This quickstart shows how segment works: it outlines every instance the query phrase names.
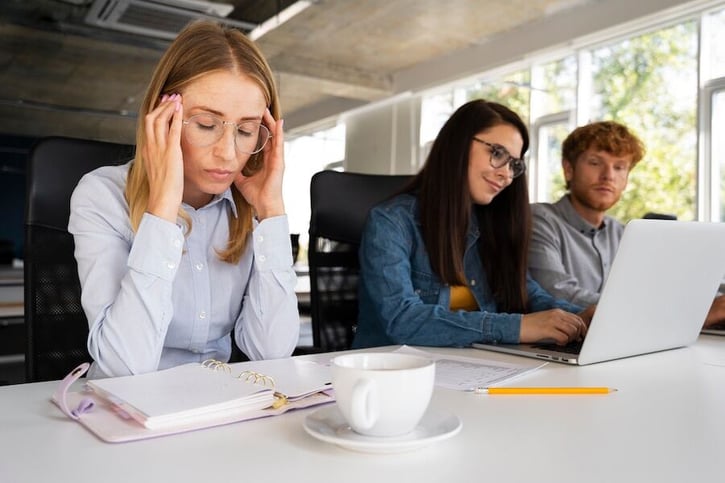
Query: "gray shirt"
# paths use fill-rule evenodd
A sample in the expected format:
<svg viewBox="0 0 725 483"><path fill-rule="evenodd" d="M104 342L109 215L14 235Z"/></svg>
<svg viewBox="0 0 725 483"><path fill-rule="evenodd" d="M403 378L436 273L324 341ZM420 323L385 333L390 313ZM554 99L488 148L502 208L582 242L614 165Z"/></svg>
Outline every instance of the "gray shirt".
<svg viewBox="0 0 725 483"><path fill-rule="evenodd" d="M586 306L597 302L603 285L610 268L625 227L612 217L606 216L601 226L595 227L582 218L575 210L567 194L555 203L532 203L533 227L529 255L529 268L531 276L546 290L557 298L565 299L575 304Z"/></svg>

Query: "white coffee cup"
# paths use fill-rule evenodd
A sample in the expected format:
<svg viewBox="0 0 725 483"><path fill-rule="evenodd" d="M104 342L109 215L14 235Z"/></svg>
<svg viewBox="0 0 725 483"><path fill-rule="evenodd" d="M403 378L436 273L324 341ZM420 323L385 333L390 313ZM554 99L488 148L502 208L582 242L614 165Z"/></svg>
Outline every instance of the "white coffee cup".
<svg viewBox="0 0 725 483"><path fill-rule="evenodd" d="M411 432L422 418L429 404L433 391L435 375L435 361L409 354L368 352L342 355L332 359L332 382L338 407L346 421L355 432L368 436L385 437L398 436Z"/></svg>

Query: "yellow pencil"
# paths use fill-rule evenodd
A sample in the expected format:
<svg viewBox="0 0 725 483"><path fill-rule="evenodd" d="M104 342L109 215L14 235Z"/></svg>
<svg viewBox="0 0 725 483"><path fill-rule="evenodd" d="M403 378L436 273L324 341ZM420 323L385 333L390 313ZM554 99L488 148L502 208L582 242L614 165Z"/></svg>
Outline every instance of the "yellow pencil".
<svg viewBox="0 0 725 483"><path fill-rule="evenodd" d="M474 392L479 393L493 395L531 395L586 394L608 394L617 391L617 389L606 387L489 387L487 388L479 388Z"/></svg>

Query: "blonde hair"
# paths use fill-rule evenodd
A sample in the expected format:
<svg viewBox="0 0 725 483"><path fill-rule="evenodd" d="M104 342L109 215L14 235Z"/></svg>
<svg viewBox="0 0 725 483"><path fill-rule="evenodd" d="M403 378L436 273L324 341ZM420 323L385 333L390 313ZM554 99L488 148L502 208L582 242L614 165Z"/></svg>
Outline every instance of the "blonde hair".
<svg viewBox="0 0 725 483"><path fill-rule="evenodd" d="M139 119L144 119L146 115L155 108L164 94L178 93L202 75L216 71L228 71L244 74L259 85L271 114L277 120L280 116L279 100L271 69L257 46L238 30L207 21L195 21L180 32L159 61L153 74L139 112ZM149 197L149 184L145 167L146 160L143 155L146 138L143 122L138 122L136 134L136 154L128 175L125 194L129 209L129 215L132 228L136 231L147 208ZM246 247L248 236L252 229L252 208L233 184L231 190L238 217L229 212L229 238L226 248L218 250L219 259L229 263L237 263ZM264 158L264 151L250 156L243 170L246 177L260 171ZM187 224L187 235L191 230L191 219L181 207L178 215Z"/></svg>

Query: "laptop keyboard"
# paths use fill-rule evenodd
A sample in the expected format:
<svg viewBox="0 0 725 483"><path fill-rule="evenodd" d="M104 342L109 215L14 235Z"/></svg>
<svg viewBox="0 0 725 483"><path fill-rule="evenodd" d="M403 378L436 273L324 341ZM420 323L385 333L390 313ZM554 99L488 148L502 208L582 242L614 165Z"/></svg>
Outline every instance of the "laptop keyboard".
<svg viewBox="0 0 725 483"><path fill-rule="evenodd" d="M579 354L582 347L583 341L576 341L563 346L554 344L537 344L533 346L534 348L548 350L558 352L562 352L572 354Z"/></svg>

